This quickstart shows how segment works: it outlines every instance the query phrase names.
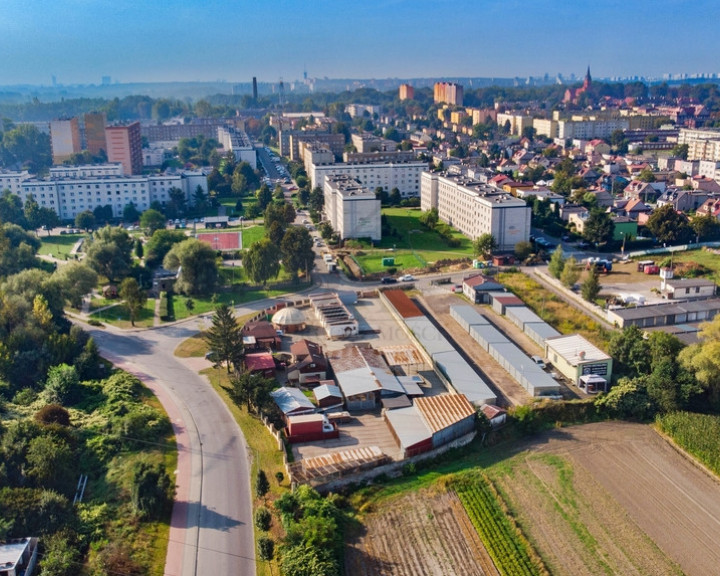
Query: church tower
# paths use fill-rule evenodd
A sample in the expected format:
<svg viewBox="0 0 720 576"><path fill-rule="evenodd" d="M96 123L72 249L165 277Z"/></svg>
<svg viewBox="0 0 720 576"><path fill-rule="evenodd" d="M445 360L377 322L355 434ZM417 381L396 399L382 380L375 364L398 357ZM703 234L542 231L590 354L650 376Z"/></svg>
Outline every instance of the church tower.
<svg viewBox="0 0 720 576"><path fill-rule="evenodd" d="M583 84L583 89L586 90L591 86L592 80L590 72L590 67L588 66L585 78Z"/></svg>

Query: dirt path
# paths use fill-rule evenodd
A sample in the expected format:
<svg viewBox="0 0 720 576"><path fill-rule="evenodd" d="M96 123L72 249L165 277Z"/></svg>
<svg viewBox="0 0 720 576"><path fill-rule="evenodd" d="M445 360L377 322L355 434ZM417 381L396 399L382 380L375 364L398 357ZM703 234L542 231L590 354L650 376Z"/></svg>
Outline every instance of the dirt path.
<svg viewBox="0 0 720 576"><path fill-rule="evenodd" d="M349 576L437 576L499 576L492 562L462 506L455 494L425 490L405 495L383 504L382 511L371 513L365 519L363 530L350 539L346 548L346 566L345 573Z"/></svg>

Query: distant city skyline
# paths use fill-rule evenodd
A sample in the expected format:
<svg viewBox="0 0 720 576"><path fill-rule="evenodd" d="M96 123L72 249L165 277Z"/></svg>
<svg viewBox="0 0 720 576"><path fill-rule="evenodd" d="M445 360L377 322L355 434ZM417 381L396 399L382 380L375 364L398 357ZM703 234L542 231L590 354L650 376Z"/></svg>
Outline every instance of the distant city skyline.
<svg viewBox="0 0 720 576"><path fill-rule="evenodd" d="M718 22L720 18L720 3L713 0L638 0L634 2L611 0L595 3L542 0L367 0L360 5L342 0L278 0L274 2L202 0L135 2L128 0L65 0L47 3L36 0L3 0L0 41L0 85L35 84L98 84L107 76L114 82L224 81L249 82L254 75L261 82L294 81L302 78L304 69L310 78L534 77L576 74L581 79L589 64L595 78L632 77L661 77L665 74L720 74Z"/></svg>

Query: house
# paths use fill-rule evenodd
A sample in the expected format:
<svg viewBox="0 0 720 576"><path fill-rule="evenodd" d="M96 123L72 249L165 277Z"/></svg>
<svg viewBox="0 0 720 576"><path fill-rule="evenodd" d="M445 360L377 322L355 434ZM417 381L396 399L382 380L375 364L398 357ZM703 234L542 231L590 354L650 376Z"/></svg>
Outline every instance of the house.
<svg viewBox="0 0 720 576"><path fill-rule="evenodd" d="M594 139L585 144L585 153L589 155L594 154L606 154L610 153L611 148L604 140L600 139Z"/></svg>
<svg viewBox="0 0 720 576"><path fill-rule="evenodd" d="M32 576L37 562L38 546L38 538L28 538L14 539L6 541L0 541L0 576Z"/></svg>
<svg viewBox="0 0 720 576"><path fill-rule="evenodd" d="M708 198L697 210L697 215L710 215L720 220L720 199L712 198Z"/></svg>
<svg viewBox="0 0 720 576"><path fill-rule="evenodd" d="M629 199L622 209L622 215L626 216L636 221L639 219L640 214L651 214L653 209L638 198L632 198L634 199Z"/></svg>
<svg viewBox="0 0 720 576"><path fill-rule="evenodd" d="M293 343L290 348L290 352L292 356L292 363L287 369L287 374L288 380L305 385L310 383L315 384L326 378L327 370L327 361L323 353L321 346L307 339L303 339Z"/></svg>
<svg viewBox="0 0 720 576"><path fill-rule="evenodd" d="M274 378L276 373L275 360L269 352L261 352L259 353L246 354L243 359L245 370L253 374L259 374L267 378Z"/></svg>
<svg viewBox="0 0 720 576"><path fill-rule="evenodd" d="M347 410L372 410L379 407L381 396L385 393L391 395L404 393L404 389L390 369L380 352L368 346L350 345L342 349L330 352L327 357L345 401Z"/></svg>
<svg viewBox="0 0 720 576"><path fill-rule="evenodd" d="M475 304L482 303L489 303L487 292L496 292L504 290L504 286L493 279L482 274L478 273L467 277L463 279L463 294Z"/></svg>
<svg viewBox="0 0 720 576"><path fill-rule="evenodd" d="M648 183L637 180L633 180L623 189L623 197L626 199L638 199L647 202L654 202L659 195L658 191Z"/></svg>
<svg viewBox="0 0 720 576"><path fill-rule="evenodd" d="M249 322L243 326L242 332L243 338L254 338L256 348L275 349L281 344L281 339L278 335L276 330L269 321Z"/></svg>
<svg viewBox="0 0 720 576"><path fill-rule="evenodd" d="M662 207L670 203L676 211L686 212L697 211L710 197L709 193L701 191L692 191L686 190L673 186L667 188L663 194L658 198L656 203L658 208Z"/></svg>
<svg viewBox="0 0 720 576"><path fill-rule="evenodd" d="M271 392L271 396L287 420L289 416L312 413L317 409L314 404L304 395L302 391L296 388L288 387L282 387Z"/></svg>
<svg viewBox="0 0 720 576"><path fill-rule="evenodd" d="M175 283L178 277L179 271L174 271L167 270L161 267L153 273L153 281L151 294L158 296L162 292L174 291L173 290Z"/></svg>
<svg viewBox="0 0 720 576"><path fill-rule="evenodd" d="M666 269L661 272L662 277L660 289L663 297L669 300L683 300L709 298L715 296L716 289L716 285L713 281L699 278L667 278L667 274L673 271Z"/></svg>
<svg viewBox="0 0 720 576"><path fill-rule="evenodd" d="M638 222L630 217L626 216L618 215L611 218L614 224L613 235L613 240L618 241L630 240L636 238L638 234Z"/></svg>
<svg viewBox="0 0 720 576"><path fill-rule="evenodd" d="M317 386L313 391L317 404L321 409L325 409L343 406L343 397L342 392L338 386L333 383L334 381L331 380Z"/></svg>
<svg viewBox="0 0 720 576"><path fill-rule="evenodd" d="M565 376L572 384L579 385L581 375L590 374L601 376L610 382L612 374L613 359L579 334L574 334L545 339L545 356L559 372Z"/></svg>
<svg viewBox="0 0 720 576"><path fill-rule="evenodd" d="M691 185L694 190L702 191L714 194L720 193L720 184L711 178L704 176L699 175L692 177L691 181Z"/></svg>

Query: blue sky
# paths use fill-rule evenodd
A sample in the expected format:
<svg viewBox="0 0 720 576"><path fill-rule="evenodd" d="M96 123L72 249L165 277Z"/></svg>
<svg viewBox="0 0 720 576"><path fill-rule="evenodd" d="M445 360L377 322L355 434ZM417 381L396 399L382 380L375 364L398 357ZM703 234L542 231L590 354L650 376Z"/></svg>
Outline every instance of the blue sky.
<svg viewBox="0 0 720 576"><path fill-rule="evenodd" d="M24 83L49 85L53 74L59 83L98 83L106 74L116 81L224 80L243 83L256 75L261 82L300 79L305 66L310 77L353 78L487 76L506 77L564 73L582 75L589 63L594 77L642 75L657 76L667 73L720 73L720 0L701 0L251 0L0 0L0 85Z"/></svg>

